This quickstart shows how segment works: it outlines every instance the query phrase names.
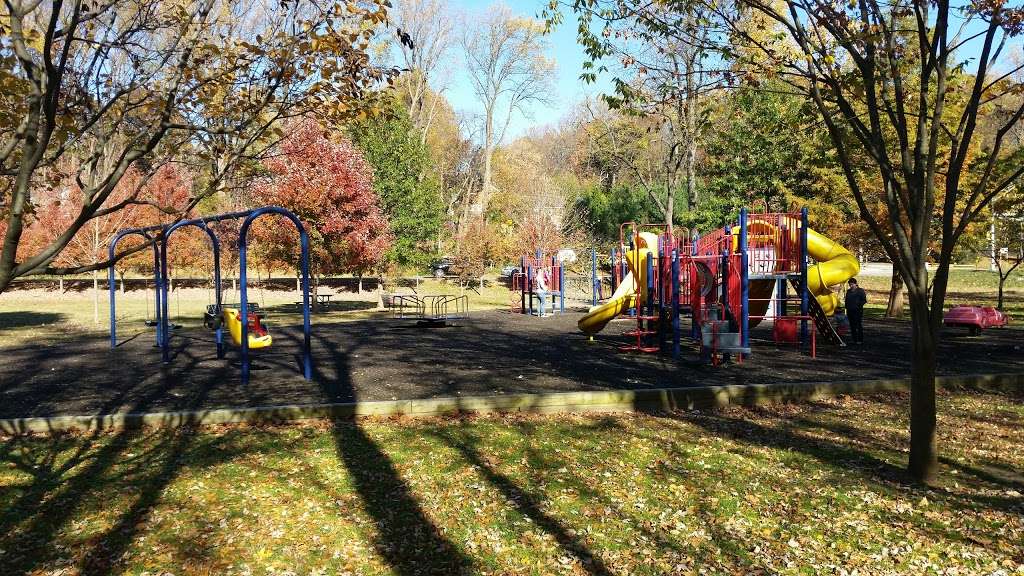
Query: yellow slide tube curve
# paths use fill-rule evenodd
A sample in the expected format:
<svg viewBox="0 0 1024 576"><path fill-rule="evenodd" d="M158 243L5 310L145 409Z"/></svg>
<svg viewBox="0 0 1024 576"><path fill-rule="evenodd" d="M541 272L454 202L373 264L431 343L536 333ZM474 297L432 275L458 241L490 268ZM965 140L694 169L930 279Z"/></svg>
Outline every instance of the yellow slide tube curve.
<svg viewBox="0 0 1024 576"><path fill-rule="evenodd" d="M812 229L808 229L808 254L819 263L808 269L808 290L816 299L825 313L831 316L840 303L837 295L831 291L830 287L844 283L858 274L861 268L857 259L851 252L834 241Z"/></svg>
<svg viewBox="0 0 1024 576"><path fill-rule="evenodd" d="M854 255L836 242L808 227L808 253L818 264L808 268L808 288L827 315L832 315L839 304L838 296L831 291L830 287L842 284L859 273L859 263ZM761 221L753 221L748 226L748 234L769 238L776 234L776 226L770 223ZM758 300L756 305L751 303L751 315L762 316L767 309L768 300ZM733 249L738 251L739 241L739 226L733 226ZM792 230L800 227L800 221L786 218L787 224ZM755 298L754 294L756 281L751 281L751 298Z"/></svg>

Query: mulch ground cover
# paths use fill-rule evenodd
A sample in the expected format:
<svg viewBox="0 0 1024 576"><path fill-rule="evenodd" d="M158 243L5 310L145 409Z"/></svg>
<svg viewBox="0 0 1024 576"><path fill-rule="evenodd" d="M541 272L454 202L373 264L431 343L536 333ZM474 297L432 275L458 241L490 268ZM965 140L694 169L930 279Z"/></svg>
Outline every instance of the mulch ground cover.
<svg viewBox="0 0 1024 576"><path fill-rule="evenodd" d="M714 367L703 364L692 344L686 344L679 362L665 356L622 353L617 348L630 340L620 334L636 325L628 320L615 321L591 343L576 329L577 311L540 319L498 310L478 313L460 325L440 328L420 328L410 321L376 319L313 325L314 380L305 382L298 373L301 327L270 325L276 344L265 354L254 353L256 366L248 388L240 385L236 351L230 351L227 359L217 359L210 332L183 330L173 341L173 362L163 365L151 333L131 335L115 350L103 336L80 336L55 345L27 344L0 348L0 418L129 412L489 395L783 382L841 381L909 376L911 361L909 326L905 321L866 319L867 344L842 350L819 343L816 359L797 347L775 346L767 326L752 331L754 353L747 361ZM939 373L944 375L1018 372L1024 370L1024 329L994 329L974 338L962 330L947 330L940 350Z"/></svg>

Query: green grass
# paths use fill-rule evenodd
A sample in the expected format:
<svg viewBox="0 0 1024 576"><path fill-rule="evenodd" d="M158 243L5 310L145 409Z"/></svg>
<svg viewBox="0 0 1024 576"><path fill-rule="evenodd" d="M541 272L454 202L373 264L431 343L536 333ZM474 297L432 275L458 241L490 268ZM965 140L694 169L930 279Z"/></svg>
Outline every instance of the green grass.
<svg viewBox="0 0 1024 576"><path fill-rule="evenodd" d="M35 290L14 291L0 294L0 347L26 342L51 343L83 334L104 334L109 332L109 295L101 289L97 308L93 293L90 289L83 292L66 292ZM377 292L366 292L360 295L325 289L329 293L336 294L328 311L314 314L313 323L331 323L385 316L389 313L376 310ZM461 289L458 285L426 279L416 291L421 294L464 294L468 296L471 310L506 308L511 304L508 289L493 283L482 289L470 288ZM124 294L117 292L118 332L127 335L150 329L145 326L145 319L154 317L153 291L132 290ZM201 326L206 306L214 301L211 289L176 289L169 298L169 315L174 323L192 328ZM302 296L297 292L267 291L250 287L249 299L267 310L269 325L296 325L302 322L300 309L294 305ZM239 295L228 289L224 295L225 302L238 302ZM407 287L401 292L412 292Z"/></svg>
<svg viewBox="0 0 1024 576"><path fill-rule="evenodd" d="M972 266L957 266L951 270L947 293L946 308L961 304L988 306L996 306L998 290L998 273L984 269L979 269ZM1004 310L1013 318L1024 319L1024 268L1018 268L1008 278L1004 286ZM859 276L858 281L869 293L868 313L874 315L880 315L885 312L890 284L890 278L878 276ZM909 316L909 307L905 306L905 313Z"/></svg>
<svg viewBox="0 0 1024 576"><path fill-rule="evenodd" d="M931 489L906 484L900 471L905 459L905 396L843 399L800 406L663 415L517 417L419 421L381 420L253 428L238 426L190 430L11 438L0 446L0 564L8 574L453 574L461 572L501 574L814 574L856 570L863 574L1024 574L1024 450L1024 407L1021 397L971 394L941 397L940 423L943 476Z"/></svg>

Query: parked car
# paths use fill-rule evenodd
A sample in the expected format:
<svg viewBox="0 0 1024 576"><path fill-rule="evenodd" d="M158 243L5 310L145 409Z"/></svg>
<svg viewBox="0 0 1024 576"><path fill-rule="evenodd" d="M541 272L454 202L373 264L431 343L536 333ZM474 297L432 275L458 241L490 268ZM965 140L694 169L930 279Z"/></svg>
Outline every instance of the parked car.
<svg viewBox="0 0 1024 576"><path fill-rule="evenodd" d="M431 274L436 278L441 278L452 273L452 268L454 264L453 260L449 257L445 257L431 264Z"/></svg>
<svg viewBox="0 0 1024 576"><path fill-rule="evenodd" d="M500 274L501 277L511 277L520 271L520 267L512 265L508 265L503 267Z"/></svg>
<svg viewBox="0 0 1024 576"><path fill-rule="evenodd" d="M992 327L1002 327L1008 325L1008 317L1002 312L994 308L965 305L959 305L949 309L944 316L943 321L944 325L950 327L966 327L971 335L978 335L984 329Z"/></svg>

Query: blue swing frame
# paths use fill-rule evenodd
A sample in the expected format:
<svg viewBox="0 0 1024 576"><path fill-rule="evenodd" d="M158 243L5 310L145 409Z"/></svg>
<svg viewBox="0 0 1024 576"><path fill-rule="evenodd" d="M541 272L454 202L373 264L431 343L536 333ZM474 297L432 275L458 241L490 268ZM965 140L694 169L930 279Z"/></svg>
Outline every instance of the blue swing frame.
<svg viewBox="0 0 1024 576"><path fill-rule="evenodd" d="M228 213L180 221L167 225L127 229L117 232L108 249L110 259L114 261L117 245L123 238L134 235L142 236L147 242L152 242L154 247L154 277L156 284L156 313L157 319L156 342L161 349L162 362L166 364L172 361L170 352L169 293L167 251L169 239L176 230L190 226L203 230L210 237L214 258L214 278L217 312L222 309L220 257L220 240L207 224L227 220L244 219L238 241L240 273L240 309L245 317L241 325L241 383L248 386L251 368L248 340L248 304L246 260L249 228L255 220L267 214L275 214L283 216L292 222L299 233L301 253L300 259L303 299L303 327L304 333L302 369L305 380L312 380L311 330L309 264L309 241L307 232L298 217L287 209L276 206L267 206L251 210ZM109 267L110 331L110 348L118 347L116 324L116 295L114 266ZM216 333L217 357L222 359L225 355L222 327L218 326Z"/></svg>

